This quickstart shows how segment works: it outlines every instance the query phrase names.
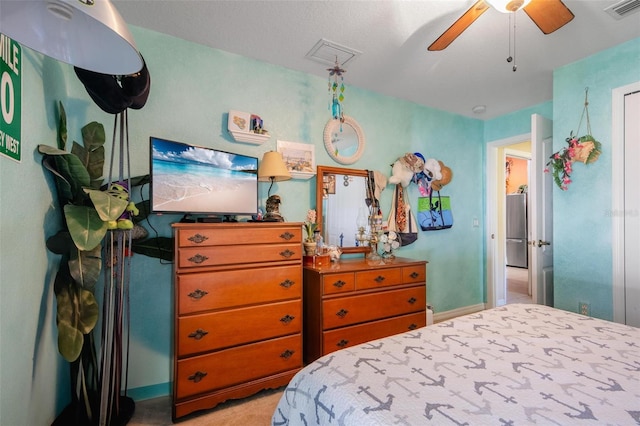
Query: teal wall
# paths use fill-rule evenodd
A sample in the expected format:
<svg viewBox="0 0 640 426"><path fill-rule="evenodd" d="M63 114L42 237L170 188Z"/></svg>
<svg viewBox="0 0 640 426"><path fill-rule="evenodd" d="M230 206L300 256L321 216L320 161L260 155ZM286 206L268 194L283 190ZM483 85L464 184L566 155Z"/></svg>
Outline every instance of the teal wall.
<svg viewBox="0 0 640 426"><path fill-rule="evenodd" d="M640 38L631 41L558 69L554 71L554 117L554 152L566 146L565 140L571 132L581 135L587 134L586 117L578 131L585 100L585 88L588 88L588 106L592 135L602 143L602 153L597 162L589 165L575 164L571 184L566 192L554 186L554 299L557 307L577 312L579 302L591 303L591 315L609 320L613 319L611 234L612 230L611 194L612 164L611 148L612 128L612 89L640 81Z"/></svg>
<svg viewBox="0 0 640 426"><path fill-rule="evenodd" d="M70 67L25 49L23 65L22 163L0 158L0 178L3 183L0 207L1 256L0 261L1 320L0 327L2 389L0 424L49 424L69 400L68 366L57 353L54 302L51 283L59 260L45 249L45 240L58 229L60 216L54 201L52 182L42 169L36 147L40 143L55 145L57 100L63 101L68 117L69 140L81 140L80 128L92 120L103 122L108 136L113 130L113 117L96 107ZM150 135L261 157L265 151L276 149L276 139L315 144L317 164L338 165L327 156L322 140L323 128L329 117L326 80L191 43L135 27L131 30L150 70L152 81L151 95L144 109L129 111L132 175L149 173L148 139ZM442 160L453 170L454 178L442 193L451 196L456 223L451 230L420 234L418 242L399 251L401 256L428 259L428 299L440 312L483 302L483 283L482 227L472 228L473 217L482 221L482 178L483 122L439 111L349 86L347 77L346 113L358 121L366 135L366 152L352 167L390 172L392 162L407 151ZM131 336L129 392L136 400L170 393L172 326L172 265L136 254L132 263L131 292ZM283 197L281 211L288 221L303 221L308 208L314 207L315 178L277 183L272 190ZM261 146L234 142L225 129L227 112L232 109L260 114L273 137ZM181 218L175 215L153 216L146 228L163 236L171 236L170 224ZM389 213L391 186L382 196L383 213ZM408 191L412 206L417 206L418 191L413 187ZM260 198L263 203L269 186L265 183L260 186ZM134 197L149 197L146 188Z"/></svg>
<svg viewBox="0 0 640 426"><path fill-rule="evenodd" d="M80 128L91 120L102 122L110 136L114 118L95 106L69 66L23 49L22 163L0 157L0 253L0 376L1 380L0 425L49 425L69 400L68 366L56 352L55 307L51 285L59 259L46 250L45 239L56 231L61 218L54 201L52 182L40 166L41 157L34 151L39 143L55 145L57 101L63 101L68 115L69 140L81 140ZM146 107L129 112L132 176L149 173L148 137L152 135L259 157L266 151L275 149L277 139L315 144L317 164L336 165L326 154L322 141L323 128L328 118L326 80L187 42L147 30L131 28L151 72L152 88ZM493 120L488 123L447 113L349 86L347 75L346 113L358 120L368 140L364 156L351 167L379 170L388 175L392 161L406 152L420 151L424 156L440 159L453 170L453 180L442 193L451 196L455 225L449 230L421 234L416 244L400 250L400 256L428 259L428 301L440 312L484 302L483 209L484 141L529 132L524 123L530 111L515 113L515 119ZM170 393L173 295L170 264L138 255L133 257L131 285L131 349L129 395L139 399ZM234 142L226 131L226 113L232 109L260 114L272 136L262 147ZM315 179L279 182L272 189L283 197L282 213L288 221L302 221L308 208L313 207ZM171 235L170 224L180 219L177 215L152 216L150 224L162 237ZM575 92L569 87L561 90L578 109L566 122L571 123L578 118L581 93L586 80ZM382 196L383 213L388 214L391 186ZM531 108L544 115L551 114L550 102ZM418 191L413 185L408 191L412 207L417 205ZM260 185L260 200L266 199L268 184ZM480 227L472 228L473 218L480 220ZM146 188L137 198L148 196Z"/></svg>

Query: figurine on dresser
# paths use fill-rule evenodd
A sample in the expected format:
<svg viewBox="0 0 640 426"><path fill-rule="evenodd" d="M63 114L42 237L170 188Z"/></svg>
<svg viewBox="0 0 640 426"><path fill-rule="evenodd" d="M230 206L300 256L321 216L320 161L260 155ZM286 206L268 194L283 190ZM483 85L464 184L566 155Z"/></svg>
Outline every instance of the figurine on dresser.
<svg viewBox="0 0 640 426"><path fill-rule="evenodd" d="M281 203L281 198L277 195L272 195L267 198L266 204L266 214L263 221L278 222L284 222L284 218L279 211L279 206Z"/></svg>

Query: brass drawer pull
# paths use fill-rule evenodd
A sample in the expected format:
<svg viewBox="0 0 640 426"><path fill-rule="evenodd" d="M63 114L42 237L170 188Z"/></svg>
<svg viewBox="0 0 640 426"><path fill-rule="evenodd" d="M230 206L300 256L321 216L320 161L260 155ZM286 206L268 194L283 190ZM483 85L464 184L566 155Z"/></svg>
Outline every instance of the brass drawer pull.
<svg viewBox="0 0 640 426"><path fill-rule="evenodd" d="M196 234L192 236L187 239L192 242L198 244L202 243L208 239L209 238L200 234Z"/></svg>
<svg viewBox="0 0 640 426"><path fill-rule="evenodd" d="M412 304L416 303L417 299L413 297L409 298L411 299L408 299L408 303L411 304Z"/></svg>
<svg viewBox="0 0 640 426"><path fill-rule="evenodd" d="M288 314L287 314L279 320L285 324L287 324L291 322L295 319L295 317Z"/></svg>
<svg viewBox="0 0 640 426"><path fill-rule="evenodd" d="M341 348L343 348L347 346L349 342L348 340L342 339L335 345Z"/></svg>
<svg viewBox="0 0 640 426"><path fill-rule="evenodd" d="M280 252L280 255L286 258L289 258L295 254L296 253L288 249L284 250L286 251Z"/></svg>
<svg viewBox="0 0 640 426"><path fill-rule="evenodd" d="M333 286L334 286L338 288L342 288L345 284L346 286L346 282L341 280L339 280L335 282L334 281Z"/></svg>
<svg viewBox="0 0 640 426"><path fill-rule="evenodd" d="M287 241L291 240L295 235L287 231L280 235L280 239L281 238Z"/></svg>
<svg viewBox="0 0 640 426"><path fill-rule="evenodd" d="M344 309L342 309L335 314L341 318L343 318L347 315L348 311Z"/></svg>
<svg viewBox="0 0 640 426"><path fill-rule="evenodd" d="M282 282L279 284L281 287L288 288L292 287L295 283L294 281L287 279L286 280Z"/></svg>
<svg viewBox="0 0 640 426"><path fill-rule="evenodd" d="M188 259L191 262L198 264L202 263L209 259L208 257L204 255L196 254L196 255Z"/></svg>
<svg viewBox="0 0 640 426"><path fill-rule="evenodd" d="M420 275L420 274L414 271L414 273L413 271L410 275L411 278L415 279L419 277Z"/></svg>
<svg viewBox="0 0 640 426"><path fill-rule="evenodd" d="M199 371L196 371L194 374L188 377L188 380L190 380L196 383L200 382L208 373Z"/></svg>
<svg viewBox="0 0 640 426"><path fill-rule="evenodd" d="M382 283L385 279L385 277L380 275L373 280L377 282L378 283Z"/></svg>
<svg viewBox="0 0 640 426"><path fill-rule="evenodd" d="M188 294L187 296L193 299L198 300L202 298L206 295L208 294L208 292L200 289L196 289L196 290Z"/></svg>
<svg viewBox="0 0 640 426"><path fill-rule="evenodd" d="M282 353L281 353L280 357L284 359L288 359L292 356L294 355L295 351L294 351L287 349Z"/></svg>
<svg viewBox="0 0 640 426"><path fill-rule="evenodd" d="M210 332L198 328L197 330L189 334L188 337L196 340L200 340L201 339L209 333Z"/></svg>
<svg viewBox="0 0 640 426"><path fill-rule="evenodd" d="M413 323L409 325L408 329L410 330L414 330L419 327L415 324Z"/></svg>

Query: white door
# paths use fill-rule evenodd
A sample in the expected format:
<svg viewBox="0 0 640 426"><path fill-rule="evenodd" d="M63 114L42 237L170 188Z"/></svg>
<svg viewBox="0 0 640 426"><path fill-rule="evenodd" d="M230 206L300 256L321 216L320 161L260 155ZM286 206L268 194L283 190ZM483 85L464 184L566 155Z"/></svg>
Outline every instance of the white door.
<svg viewBox="0 0 640 426"><path fill-rule="evenodd" d="M612 93L612 135L611 139L612 167L612 204L609 213L612 221L613 305L613 317L614 321L640 327L640 255L640 195L637 184L640 180L640 171L637 166L640 155L640 126L637 119L640 113L640 80L638 82L614 89Z"/></svg>
<svg viewBox="0 0 640 426"><path fill-rule="evenodd" d="M625 96L624 106L625 114L624 137L624 168L625 172L624 183L624 259L625 307L625 324L640 327L640 264L638 260L640 256L640 198L638 191L637 183L640 179L640 174L637 167L640 160L640 123L638 119L640 115L640 93L636 92Z"/></svg>
<svg viewBox="0 0 640 426"><path fill-rule="evenodd" d="M552 239L553 227L552 199L553 181L551 173L543 173L547 160L552 155L552 121L534 113L531 120L531 149L532 153L531 168L529 215L530 220L529 235L530 282L532 286L532 299L533 303L553 306L553 243Z"/></svg>

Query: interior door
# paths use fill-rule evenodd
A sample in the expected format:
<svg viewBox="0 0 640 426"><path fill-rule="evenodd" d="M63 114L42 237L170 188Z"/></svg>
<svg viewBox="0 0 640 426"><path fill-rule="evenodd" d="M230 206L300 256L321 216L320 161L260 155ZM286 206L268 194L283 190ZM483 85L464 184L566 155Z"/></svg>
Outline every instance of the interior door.
<svg viewBox="0 0 640 426"><path fill-rule="evenodd" d="M531 149L533 154L531 161L532 170L529 188L530 203L528 204L530 222L529 231L529 253L530 265L529 272L533 290L532 295L532 303L553 306L553 224L552 199L553 179L551 174L542 172L546 164L546 160L552 155L552 121L538 114L533 114L531 120Z"/></svg>
<svg viewBox="0 0 640 426"><path fill-rule="evenodd" d="M624 210L623 218L624 222L624 269L625 301L625 324L640 327L640 264L638 260L640 256L640 197L638 193L637 183L640 176L637 165L640 158L640 124L637 118L640 117L640 91L625 96L624 103Z"/></svg>

